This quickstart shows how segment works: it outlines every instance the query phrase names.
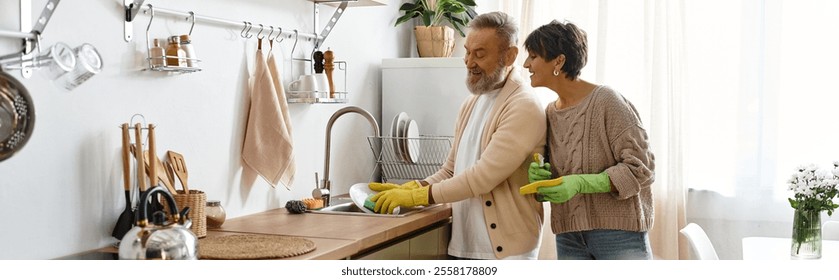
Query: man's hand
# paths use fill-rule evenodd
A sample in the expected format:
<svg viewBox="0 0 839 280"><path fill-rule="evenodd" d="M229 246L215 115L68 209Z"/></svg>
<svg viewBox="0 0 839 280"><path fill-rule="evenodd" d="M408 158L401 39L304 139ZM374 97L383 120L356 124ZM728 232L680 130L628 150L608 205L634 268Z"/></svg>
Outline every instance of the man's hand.
<svg viewBox="0 0 839 280"><path fill-rule="evenodd" d="M407 207L424 206L428 205L429 187L410 188L395 188L381 192L373 196L370 200L375 203L374 211L378 213L387 214L393 213L393 210L397 207Z"/></svg>
<svg viewBox="0 0 839 280"><path fill-rule="evenodd" d="M372 182L367 185L372 190L378 192L385 191L397 188L412 189L421 187L420 183L416 180L412 180L400 185L390 183L386 183Z"/></svg>

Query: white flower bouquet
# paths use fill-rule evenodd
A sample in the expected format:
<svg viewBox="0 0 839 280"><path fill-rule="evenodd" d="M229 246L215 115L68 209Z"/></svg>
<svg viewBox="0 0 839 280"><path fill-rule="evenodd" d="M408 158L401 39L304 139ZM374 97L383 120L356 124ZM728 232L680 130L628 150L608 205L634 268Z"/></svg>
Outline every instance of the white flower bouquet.
<svg viewBox="0 0 839 280"><path fill-rule="evenodd" d="M833 170L826 170L820 169L814 164L798 167L798 172L794 173L788 182L789 190L793 191L793 197L789 199L791 207L798 210L809 211L826 211L830 216L834 210L839 207L833 200L839 192L836 185L839 185L839 161L835 161Z"/></svg>

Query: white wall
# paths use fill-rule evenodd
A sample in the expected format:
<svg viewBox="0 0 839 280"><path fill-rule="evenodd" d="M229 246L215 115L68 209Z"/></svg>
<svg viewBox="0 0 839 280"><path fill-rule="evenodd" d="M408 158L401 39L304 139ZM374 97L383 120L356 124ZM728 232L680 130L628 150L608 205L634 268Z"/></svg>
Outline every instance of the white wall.
<svg viewBox="0 0 839 280"><path fill-rule="evenodd" d="M210 199L221 200L230 218L284 206L287 200L309 197L314 186L314 172L323 173L325 124L334 111L348 105L357 105L369 111L380 120L381 58L411 56L411 35L409 26L393 27L400 1L391 0L389 5L348 9L324 45L335 51L336 59L349 62L349 104L331 105L290 104L290 112L293 126L297 172L291 191L282 187L272 188L262 180L244 174L240 159L248 98L244 90L247 76L245 50L254 50L254 38L247 41L239 37L240 28L198 23L193 32L193 43L205 69L199 73L171 75L141 71L145 57L144 33L149 17L140 13L134 27L135 41L123 42L122 0L104 0L94 1L66 0L61 2L43 35L44 46L63 41L73 46L88 42L98 49L105 62L103 71L72 92L59 89L37 71L32 79L22 79L18 71L11 73L23 82L32 96L37 117L32 138L18 154L0 163L0 222L0 259L49 259L109 245L116 241L110 234L115 221L124 206L121 176L119 125L136 113L142 113L148 122L156 124L159 155L170 149L180 152L186 157L191 188L205 191ZM309 32L313 29L312 2L301 0L255 0L239 1L217 0L184 0L150 1L155 6L233 20L246 20ZM374 163L366 138L373 131L362 117L352 114L340 118L333 132L331 175L335 194L345 193L350 184L368 180ZM157 15L151 29L153 39L187 32L190 26L185 20ZM1 1L0 6L0 30L18 30L18 1ZM16 52L19 39L0 37L0 55ZM294 56L302 57L311 52L312 44L300 41ZM286 40L274 53L288 58L293 40ZM38 15L46 1L34 0L33 19ZM321 8L322 23L332 14L333 8L325 6ZM290 81L289 64L284 62L284 81Z"/></svg>

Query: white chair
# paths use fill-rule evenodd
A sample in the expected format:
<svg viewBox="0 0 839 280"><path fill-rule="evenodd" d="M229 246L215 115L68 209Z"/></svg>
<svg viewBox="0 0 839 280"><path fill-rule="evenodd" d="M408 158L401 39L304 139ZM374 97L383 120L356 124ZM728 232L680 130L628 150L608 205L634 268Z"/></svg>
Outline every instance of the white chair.
<svg viewBox="0 0 839 280"><path fill-rule="evenodd" d="M698 260L720 260L710 240L704 230L698 225L694 223L690 223L682 229L679 232L686 237L690 243L693 254Z"/></svg>
<svg viewBox="0 0 839 280"><path fill-rule="evenodd" d="M839 221L826 221L822 226L822 238L825 240L839 240Z"/></svg>

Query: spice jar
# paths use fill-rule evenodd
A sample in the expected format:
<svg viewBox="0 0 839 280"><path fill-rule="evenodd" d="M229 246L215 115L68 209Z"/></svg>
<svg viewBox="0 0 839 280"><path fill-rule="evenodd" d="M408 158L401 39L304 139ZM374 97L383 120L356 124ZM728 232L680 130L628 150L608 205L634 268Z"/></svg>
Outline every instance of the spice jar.
<svg viewBox="0 0 839 280"><path fill-rule="evenodd" d="M180 43L180 47L184 50L186 59L186 65L181 65L184 66L193 67L197 67L197 59L194 48L191 42L191 39L189 35L179 35Z"/></svg>
<svg viewBox="0 0 839 280"><path fill-rule="evenodd" d="M185 51L181 48L180 43L180 36L170 36L169 39L169 43L166 49L166 64L169 66L180 67L184 67L188 66L187 64L186 55Z"/></svg>
<svg viewBox="0 0 839 280"><path fill-rule="evenodd" d="M226 218L226 213L218 200L208 200L206 204L205 211L207 226L209 228L219 228L224 222Z"/></svg>

